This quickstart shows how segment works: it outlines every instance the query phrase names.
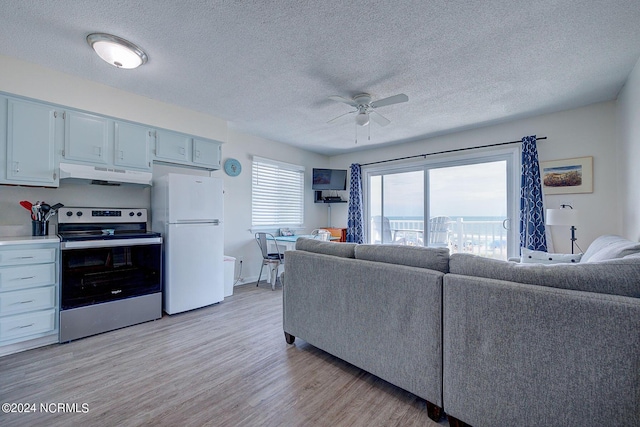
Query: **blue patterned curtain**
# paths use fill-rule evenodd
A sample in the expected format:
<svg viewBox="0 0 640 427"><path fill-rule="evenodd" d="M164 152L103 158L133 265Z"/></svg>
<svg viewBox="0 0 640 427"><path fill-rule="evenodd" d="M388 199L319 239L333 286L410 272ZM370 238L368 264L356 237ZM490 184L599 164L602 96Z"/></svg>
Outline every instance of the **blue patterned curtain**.
<svg viewBox="0 0 640 427"><path fill-rule="evenodd" d="M545 232L544 209L543 203L541 179L536 144L536 135L528 136L522 138L522 167L520 209L520 246L533 250L547 251Z"/></svg>
<svg viewBox="0 0 640 427"><path fill-rule="evenodd" d="M363 187L361 171L361 165L356 163L350 165L350 192L348 208L347 237L346 238L347 242L364 243L364 235L363 226L364 222L363 213Z"/></svg>

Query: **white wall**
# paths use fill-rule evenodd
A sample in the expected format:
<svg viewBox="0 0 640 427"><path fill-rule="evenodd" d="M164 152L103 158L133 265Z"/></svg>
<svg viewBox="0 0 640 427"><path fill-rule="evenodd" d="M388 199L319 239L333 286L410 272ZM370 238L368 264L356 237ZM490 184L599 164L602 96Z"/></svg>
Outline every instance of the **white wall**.
<svg viewBox="0 0 640 427"><path fill-rule="evenodd" d="M616 115L618 120L618 136L620 148L618 157L619 173L619 195L621 202L620 215L623 235L629 239L636 241L640 240L640 111L640 59L635 66L618 98Z"/></svg>
<svg viewBox="0 0 640 427"><path fill-rule="evenodd" d="M154 165L154 175L170 172L209 175L223 178L225 187L225 254L243 259L243 278L257 278L261 259L257 246L250 231L251 223L251 159L254 155L306 166L306 178L305 231L326 225L328 218L326 206L314 204L311 189L311 168L316 167L329 167L328 157L312 153L283 144L242 134L229 129L226 121L216 117L140 96L12 58L0 55L0 91L164 128L222 141L223 161L230 157L237 158L242 163L243 171L239 177L230 178L221 170L212 172L164 165ZM31 231L29 213L18 204L20 200L59 202L69 206L85 206L150 207L150 188L132 186L108 187L89 185L76 185L63 183L58 189L10 186L0 186L0 235L29 235ZM50 232L54 233L55 221Z"/></svg>
<svg viewBox="0 0 640 427"><path fill-rule="evenodd" d="M254 234L251 230L251 162L254 155L262 157L305 166L305 229L300 232L309 232L314 229L326 225L328 218L326 206L313 203L313 193L311 189L311 173L313 167L328 167L329 161L328 157L312 153L283 144L236 132L230 128L228 135L228 141L223 147L223 161L228 158L235 158L239 160L242 166L242 173L236 177L230 177L223 173L219 172L224 178L225 196L225 250L228 255L236 257L244 257L242 277L255 281L259 272L262 258L254 238ZM263 279L267 276L263 273Z"/></svg>
<svg viewBox="0 0 640 427"><path fill-rule="evenodd" d="M410 143L331 157L331 168L347 168L352 163L365 163L432 152L519 140L526 135L547 136L547 140L538 142L539 161L588 156L594 156L594 192L589 194L552 195L546 197L547 208L557 208L563 203L568 203L580 211L580 221L576 224L578 243L584 251L597 236L607 233L621 234L621 224L618 216L619 206L616 172L617 168L615 120L615 103L605 102L577 109L499 124ZM569 227L553 227L551 231L555 250L559 252L571 252ZM336 226L346 226L347 216L347 206L333 208L331 222ZM379 127L376 131L383 132Z"/></svg>

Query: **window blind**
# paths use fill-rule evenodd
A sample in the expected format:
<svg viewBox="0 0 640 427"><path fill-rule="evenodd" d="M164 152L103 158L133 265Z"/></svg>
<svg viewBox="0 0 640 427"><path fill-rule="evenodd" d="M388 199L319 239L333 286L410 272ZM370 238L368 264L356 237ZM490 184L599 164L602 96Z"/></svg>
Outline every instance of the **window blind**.
<svg viewBox="0 0 640 427"><path fill-rule="evenodd" d="M277 226L301 226L304 221L304 175L305 167L254 156L252 164L252 226L256 227Z"/></svg>

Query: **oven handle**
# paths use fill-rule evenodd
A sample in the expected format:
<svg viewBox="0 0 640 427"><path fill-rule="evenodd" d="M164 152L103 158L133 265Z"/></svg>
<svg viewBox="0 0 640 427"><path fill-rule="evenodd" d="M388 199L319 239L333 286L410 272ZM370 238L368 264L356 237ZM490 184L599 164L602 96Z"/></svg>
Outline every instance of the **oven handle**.
<svg viewBox="0 0 640 427"><path fill-rule="evenodd" d="M91 241L81 241L61 242L60 246L61 250L80 249L93 248L116 247L136 246L143 245L147 245L162 244L162 237L153 237L151 238L118 239Z"/></svg>

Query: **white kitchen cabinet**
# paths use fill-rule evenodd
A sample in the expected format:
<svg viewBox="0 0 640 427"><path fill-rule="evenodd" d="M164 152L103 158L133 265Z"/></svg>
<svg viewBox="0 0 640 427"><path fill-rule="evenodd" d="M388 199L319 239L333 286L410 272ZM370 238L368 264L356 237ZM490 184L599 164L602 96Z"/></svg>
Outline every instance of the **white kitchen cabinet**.
<svg viewBox="0 0 640 427"><path fill-rule="evenodd" d="M216 141L193 138L193 164L219 169L221 166L221 144Z"/></svg>
<svg viewBox="0 0 640 427"><path fill-rule="evenodd" d="M114 127L114 165L145 170L151 170L150 154L152 133L152 128L125 122L116 121Z"/></svg>
<svg viewBox="0 0 640 427"><path fill-rule="evenodd" d="M64 119L65 123L64 146L63 156L65 159L83 162L88 162L96 164L107 164L111 162L109 155L109 125L111 122L108 118L85 113L67 110Z"/></svg>
<svg viewBox="0 0 640 427"><path fill-rule="evenodd" d="M58 180L55 168L55 147L56 111L52 106L9 98L7 102L7 125L6 141L7 145L6 172L6 183L27 184L58 186Z"/></svg>
<svg viewBox="0 0 640 427"><path fill-rule="evenodd" d="M10 241L0 241L0 356L40 346L58 342L59 294L59 241L44 242L37 238L20 240Z"/></svg>

